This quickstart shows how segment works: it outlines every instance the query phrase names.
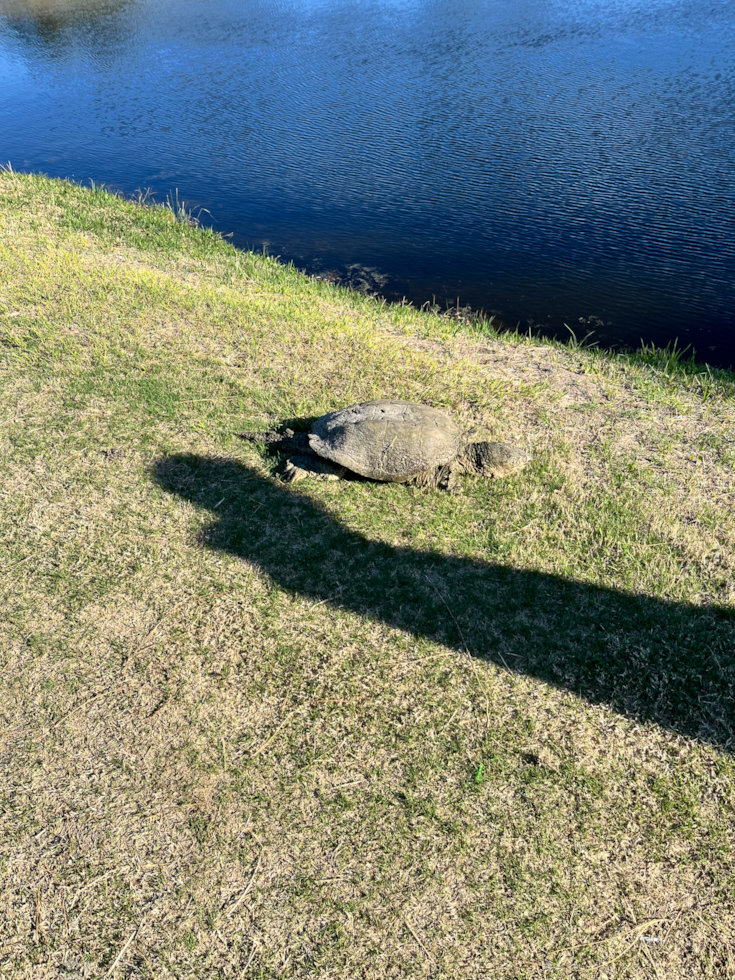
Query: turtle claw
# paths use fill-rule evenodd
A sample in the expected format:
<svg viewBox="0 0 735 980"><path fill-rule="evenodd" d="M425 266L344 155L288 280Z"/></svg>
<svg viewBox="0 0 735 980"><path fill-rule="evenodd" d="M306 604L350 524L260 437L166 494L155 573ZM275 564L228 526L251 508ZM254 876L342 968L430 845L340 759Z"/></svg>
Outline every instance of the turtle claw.
<svg viewBox="0 0 735 980"><path fill-rule="evenodd" d="M448 492L457 493L461 488L457 468L448 463L440 470L437 481L437 487Z"/></svg>
<svg viewBox="0 0 735 980"><path fill-rule="evenodd" d="M294 456L286 460L282 473L285 482L296 482L308 478L316 478L330 480L337 480L344 472L343 468L336 468L329 463L317 457L309 456Z"/></svg>
<svg viewBox="0 0 735 980"><path fill-rule="evenodd" d="M309 476L309 472L298 466L293 464L291 460L288 460L283 468L282 479L286 482L296 482Z"/></svg>

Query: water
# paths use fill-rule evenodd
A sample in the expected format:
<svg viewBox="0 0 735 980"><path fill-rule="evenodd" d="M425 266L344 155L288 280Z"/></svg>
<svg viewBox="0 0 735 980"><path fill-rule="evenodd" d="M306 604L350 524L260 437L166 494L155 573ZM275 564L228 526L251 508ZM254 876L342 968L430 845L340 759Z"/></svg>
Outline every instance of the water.
<svg viewBox="0 0 735 980"><path fill-rule="evenodd" d="M127 193L150 187L161 201L174 189L239 246L264 247L312 272L367 283L392 298L469 304L513 325L567 336L565 324L606 346L678 340L713 364L735 364L735 0L279 0L0 0L0 159L20 169L101 182Z"/></svg>

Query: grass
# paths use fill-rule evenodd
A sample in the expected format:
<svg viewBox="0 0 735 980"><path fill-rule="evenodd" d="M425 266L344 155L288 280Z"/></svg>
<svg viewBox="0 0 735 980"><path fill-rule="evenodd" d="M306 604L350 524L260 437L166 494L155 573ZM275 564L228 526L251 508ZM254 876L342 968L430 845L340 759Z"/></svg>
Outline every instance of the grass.
<svg viewBox="0 0 735 980"><path fill-rule="evenodd" d="M732 375L682 358L677 348L624 355L524 338L351 294L261 256L240 253L188 220L185 208L142 205L44 177L0 174L0 591L0 752L0 977L153 977L720 978L735 975L734 815L735 393ZM534 463L518 477L497 483L468 480L457 495L356 480L283 486L271 461L236 435L286 419L306 421L333 407L377 396L426 400L534 452Z"/></svg>

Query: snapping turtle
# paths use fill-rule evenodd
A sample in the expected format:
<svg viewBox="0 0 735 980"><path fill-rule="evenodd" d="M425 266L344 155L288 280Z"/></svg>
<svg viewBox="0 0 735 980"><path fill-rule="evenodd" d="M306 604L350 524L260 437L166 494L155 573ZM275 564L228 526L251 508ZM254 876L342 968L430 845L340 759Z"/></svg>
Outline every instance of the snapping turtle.
<svg viewBox="0 0 735 980"><path fill-rule="evenodd" d="M265 444L268 448L290 454L282 475L292 482L308 477L337 478L351 472L373 480L412 483L421 486L449 489L455 487L459 474L470 473L491 477L501 477L520 469L532 458L528 454L510 445L485 440L480 430L464 433L450 417L428 406L400 401L370 401L329 413L314 421L309 432L296 432L288 428L281 432L241 432L244 439Z"/></svg>

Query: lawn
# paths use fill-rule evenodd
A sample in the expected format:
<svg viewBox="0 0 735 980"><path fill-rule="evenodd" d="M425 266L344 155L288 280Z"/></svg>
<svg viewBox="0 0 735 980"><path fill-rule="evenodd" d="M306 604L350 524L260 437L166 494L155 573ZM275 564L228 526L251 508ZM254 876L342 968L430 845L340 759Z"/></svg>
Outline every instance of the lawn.
<svg viewBox="0 0 735 980"><path fill-rule="evenodd" d="M240 252L178 213L45 178L2 172L0 193L0 977L360 978L668 980L735 977L735 376L659 350L617 355L494 332L490 326L394 305L313 280L269 257ZM458 494L353 479L283 484L274 459L237 435L287 422L302 426L329 409L379 397L425 401L534 454L528 469L503 481L466 478Z"/></svg>

